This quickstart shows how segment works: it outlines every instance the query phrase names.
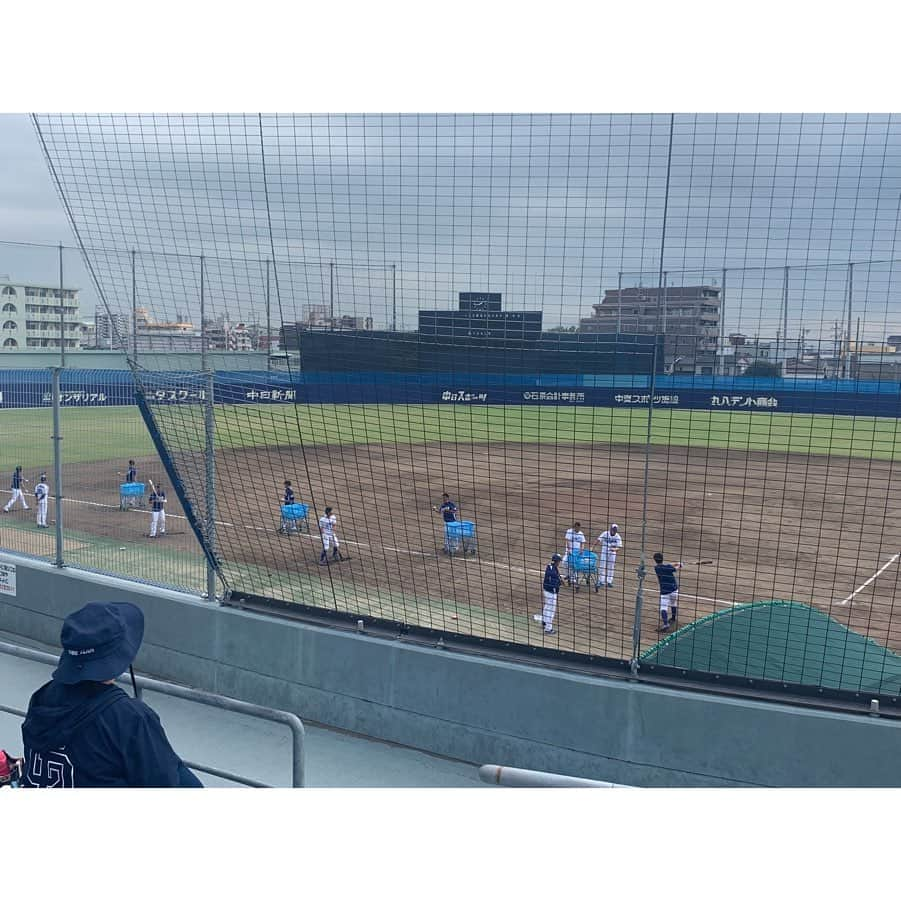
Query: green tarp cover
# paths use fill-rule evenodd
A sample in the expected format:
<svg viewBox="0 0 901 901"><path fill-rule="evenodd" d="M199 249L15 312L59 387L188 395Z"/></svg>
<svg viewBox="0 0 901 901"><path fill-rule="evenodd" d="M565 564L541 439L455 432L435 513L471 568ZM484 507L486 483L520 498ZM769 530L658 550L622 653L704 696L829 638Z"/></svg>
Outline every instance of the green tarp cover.
<svg viewBox="0 0 901 901"><path fill-rule="evenodd" d="M709 615L669 635L642 655L641 661L687 670L853 691L869 691L891 695L901 695L901 656L842 625L821 611L802 603L774 600L740 605Z"/></svg>

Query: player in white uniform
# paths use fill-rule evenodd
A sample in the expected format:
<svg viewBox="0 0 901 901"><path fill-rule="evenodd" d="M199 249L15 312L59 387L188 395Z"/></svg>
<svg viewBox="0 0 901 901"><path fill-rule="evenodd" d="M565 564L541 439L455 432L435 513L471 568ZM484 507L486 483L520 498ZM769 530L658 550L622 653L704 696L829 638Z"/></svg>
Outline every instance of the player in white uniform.
<svg viewBox="0 0 901 901"><path fill-rule="evenodd" d="M565 532L565 550L564 562L566 565L566 583L571 585L574 572L574 558L579 556L586 542L586 538L584 534L581 530L581 526L579 522L574 522L572 527Z"/></svg>
<svg viewBox="0 0 901 901"><path fill-rule="evenodd" d="M320 555L319 562L320 565L326 565L328 561L327 557L327 553L331 545L334 544L332 556L332 560L341 562L342 558L339 549L340 544L335 530L337 519L333 513L331 507L326 507L324 511L324 515L319 518L319 526L323 548Z"/></svg>
<svg viewBox="0 0 901 901"><path fill-rule="evenodd" d="M608 530L603 532L596 541L600 546L600 551L598 563L598 573L595 589L596 593L602 585L607 588L612 587L617 553L623 548L623 540L617 524L613 523Z"/></svg>
<svg viewBox="0 0 901 901"><path fill-rule="evenodd" d="M38 528L48 528L47 519L49 487L46 481L46 474L42 473L40 479L34 490L37 512L36 520Z"/></svg>

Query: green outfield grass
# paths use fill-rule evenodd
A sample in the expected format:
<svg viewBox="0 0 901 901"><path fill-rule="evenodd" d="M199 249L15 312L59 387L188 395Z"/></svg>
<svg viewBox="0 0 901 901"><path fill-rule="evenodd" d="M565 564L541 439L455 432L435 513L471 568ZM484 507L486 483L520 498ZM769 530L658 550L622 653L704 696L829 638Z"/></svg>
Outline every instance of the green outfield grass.
<svg viewBox="0 0 901 901"><path fill-rule="evenodd" d="M298 444L337 444L449 442L643 443L647 434L645 409L420 405L339 405L271 406L238 405L218 407L216 413L217 447L238 448ZM655 410L651 443L661 445L726 448L824 454L890 460L901 459L901 424L900 420L825 415L684 410ZM154 453L152 443L136 407L66 409L62 411L63 454L65 463L104 461ZM29 468L50 465L52 421L49 409L0 411L0 473L19 463ZM173 447L200 449L204 437L201 408L171 406L159 408L162 430Z"/></svg>

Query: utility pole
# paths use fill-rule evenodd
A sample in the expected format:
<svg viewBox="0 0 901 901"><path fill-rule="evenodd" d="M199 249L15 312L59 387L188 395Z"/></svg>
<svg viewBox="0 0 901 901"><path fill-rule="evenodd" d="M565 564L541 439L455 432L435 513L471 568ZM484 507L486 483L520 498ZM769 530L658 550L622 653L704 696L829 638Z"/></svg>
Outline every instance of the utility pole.
<svg viewBox="0 0 901 901"><path fill-rule="evenodd" d="M66 329L63 281L63 244L59 243L59 282L60 338L60 367L65 368L65 333Z"/></svg>
<svg viewBox="0 0 901 901"><path fill-rule="evenodd" d="M334 319L334 273L335 263L330 261L329 268L329 310L330 328L334 330L335 326Z"/></svg>
<svg viewBox="0 0 901 901"><path fill-rule="evenodd" d="M726 283L727 269L723 267L721 279L720 306L720 344L719 351L721 363L720 368L720 374L725 375L726 362L725 357L726 334L725 325L725 305Z"/></svg>
<svg viewBox="0 0 901 901"><path fill-rule="evenodd" d="M397 332L396 305L396 264L391 264L392 278L392 331Z"/></svg>
<svg viewBox="0 0 901 901"><path fill-rule="evenodd" d="M623 301L622 294L622 271L618 271L617 296L618 300L616 333L618 336L621 332L622 312L622 305Z"/></svg>
<svg viewBox="0 0 901 901"><path fill-rule="evenodd" d="M206 321L205 287L204 280L204 257L201 253L200 260L199 287L200 291L201 344L201 370L207 371L207 344Z"/></svg>
<svg viewBox="0 0 901 901"><path fill-rule="evenodd" d="M266 262L265 307L266 305L266 328L265 347L267 359L267 372L271 370L271 322L270 299L270 261L267 257Z"/></svg>
<svg viewBox="0 0 901 901"><path fill-rule="evenodd" d="M137 319L136 292L136 252L133 248L131 256L132 294L132 327L133 331L132 350L134 363L137 364L138 356Z"/></svg>
<svg viewBox="0 0 901 901"><path fill-rule="evenodd" d="M854 262L848 263L848 286L847 309L847 378L851 380L851 350L853 291L853 282Z"/></svg>

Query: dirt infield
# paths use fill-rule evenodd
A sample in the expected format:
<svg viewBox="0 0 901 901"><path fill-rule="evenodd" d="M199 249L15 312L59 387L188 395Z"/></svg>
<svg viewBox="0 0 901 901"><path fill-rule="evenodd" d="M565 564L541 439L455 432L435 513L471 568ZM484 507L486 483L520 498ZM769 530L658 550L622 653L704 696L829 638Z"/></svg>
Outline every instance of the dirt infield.
<svg viewBox="0 0 901 901"><path fill-rule="evenodd" d="M630 657L643 511L644 453L639 445L445 444L343 445L302 450L295 446L218 452L217 457L217 512L220 552L235 588L461 632L617 657ZM715 565L684 569L681 580L680 625L735 603L775 598L811 603L862 633L901 651L901 618L893 615L901 561L888 561L901 550L901 518L889 499L898 496L900 464L836 457L657 446L650 456L647 538L649 553L660 548L670 560L715 559ZM540 609L541 572L551 552L562 549L564 531L576 518L592 539L615 520L625 540L612 590L565 589L560 598L555 635L545 636L530 615ZM81 464L67 467L68 526L101 536L144 541L150 514L120 513L111 464ZM299 501L335 508L347 561L325 567L318 566L318 534L281 536L276 533L281 481L291 477ZM440 551L444 534L440 517L430 509L446 489L461 507L463 518L476 522L479 557L445 557ZM642 622L642 649L657 641L657 586L652 571L646 581ZM195 541L170 490L168 547L189 551ZM150 458L138 462L144 472L160 466Z"/></svg>

